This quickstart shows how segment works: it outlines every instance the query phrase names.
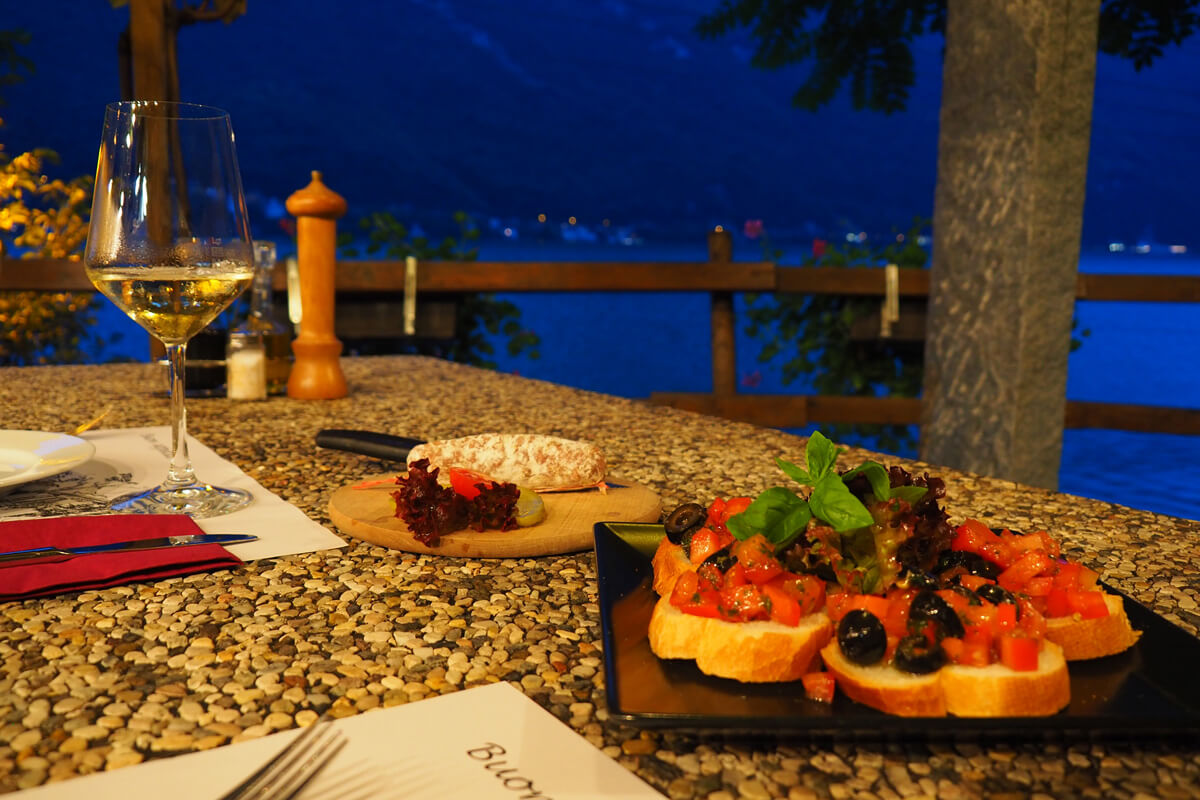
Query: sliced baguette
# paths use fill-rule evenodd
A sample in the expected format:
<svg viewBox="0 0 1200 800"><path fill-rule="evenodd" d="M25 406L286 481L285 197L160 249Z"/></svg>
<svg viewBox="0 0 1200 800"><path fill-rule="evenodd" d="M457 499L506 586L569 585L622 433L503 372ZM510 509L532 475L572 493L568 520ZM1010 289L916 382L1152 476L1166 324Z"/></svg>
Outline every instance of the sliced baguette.
<svg viewBox="0 0 1200 800"><path fill-rule="evenodd" d="M653 590L660 595L666 595L670 594L678 577L694 567L680 545L674 544L665 536L660 541L652 560L653 574Z"/></svg>
<svg viewBox="0 0 1200 800"><path fill-rule="evenodd" d="M751 683L794 681L813 669L819 652L832 637L833 624L824 612L803 617L795 628L771 621L738 622L702 617L686 613L671 605L669 594L657 600L649 625L649 642L652 650L658 657L666 659L694 659L699 669L706 674Z"/></svg>
<svg viewBox="0 0 1200 800"><path fill-rule="evenodd" d="M1070 686L1066 663L1061 648L1051 642L1043 642L1037 670L1018 672L999 664L980 667L949 665L927 675L913 675L885 665L860 666L846 659L835 641L823 647L821 655L826 667L834 676L839 689L855 701L891 714L910 717L954 715L968 717L1043 716L1058 712L1070 702Z"/></svg>
<svg viewBox="0 0 1200 800"><path fill-rule="evenodd" d="M1105 594L1104 598L1109 611L1107 616L1089 619L1083 619L1077 616L1047 618L1046 638L1062 648L1066 660L1071 661L1091 659L1119 653L1133 646L1142 634L1133 629L1126 614L1123 599L1117 595Z"/></svg>

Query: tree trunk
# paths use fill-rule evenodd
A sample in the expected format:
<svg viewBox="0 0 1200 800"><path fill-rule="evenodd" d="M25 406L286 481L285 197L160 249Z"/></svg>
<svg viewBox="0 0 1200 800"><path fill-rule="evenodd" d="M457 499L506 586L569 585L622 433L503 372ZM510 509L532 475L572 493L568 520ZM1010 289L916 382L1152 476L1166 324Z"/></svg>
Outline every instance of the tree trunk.
<svg viewBox="0 0 1200 800"><path fill-rule="evenodd" d="M1062 447L1067 367L1080 243L1095 73L1100 0L949 0L934 217L934 239L920 454L924 461L1055 489Z"/></svg>
<svg viewBox="0 0 1200 800"><path fill-rule="evenodd" d="M132 71L132 99L145 100L171 100L169 77L171 68L168 63L168 46L167 3L163 0L129 0L130 18L129 31Z"/></svg>

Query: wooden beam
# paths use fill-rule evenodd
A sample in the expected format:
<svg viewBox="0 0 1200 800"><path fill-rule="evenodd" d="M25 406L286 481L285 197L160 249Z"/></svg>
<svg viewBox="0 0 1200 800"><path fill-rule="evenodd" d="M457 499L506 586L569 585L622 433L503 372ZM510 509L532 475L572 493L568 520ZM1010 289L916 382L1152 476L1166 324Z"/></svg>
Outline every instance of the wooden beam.
<svg viewBox="0 0 1200 800"><path fill-rule="evenodd" d="M1085 428L1110 429L1149 433L1164 433L1186 435L1200 435L1200 410L1169 407L1075 401L1067 401L1065 427L1075 429Z"/></svg>
<svg viewBox="0 0 1200 800"><path fill-rule="evenodd" d="M1200 277L1181 275L1138 275L1078 274L1076 299L1104 301L1160 302L1200 302Z"/></svg>
<svg viewBox="0 0 1200 800"><path fill-rule="evenodd" d="M649 397L650 403L777 428L794 428L816 423L837 423L914 425L920 422L921 403L920 398L785 395L769 394L722 397L706 394L654 392ZM1186 435L1200 435L1200 410L1142 405L1067 401L1064 427L1072 429L1089 428Z"/></svg>
<svg viewBox="0 0 1200 800"><path fill-rule="evenodd" d="M66 291L96 291L86 276L83 261L63 259L21 259L5 258L0 265L0 290L61 292Z"/></svg>
<svg viewBox="0 0 1200 800"><path fill-rule="evenodd" d="M418 291L449 292L477 291L492 292L557 291L772 291L775 279L774 265L768 262L743 262L724 265L700 262L464 262L424 261L418 266ZM341 261L337 269L337 289L345 291L372 291L403 288L404 265L403 261Z"/></svg>
<svg viewBox="0 0 1200 800"><path fill-rule="evenodd" d="M777 271L776 290L783 293L861 295L883 296L886 290L884 269L880 267L778 267ZM899 269L899 292L901 296L927 296L929 289L929 274L927 270L917 269Z"/></svg>

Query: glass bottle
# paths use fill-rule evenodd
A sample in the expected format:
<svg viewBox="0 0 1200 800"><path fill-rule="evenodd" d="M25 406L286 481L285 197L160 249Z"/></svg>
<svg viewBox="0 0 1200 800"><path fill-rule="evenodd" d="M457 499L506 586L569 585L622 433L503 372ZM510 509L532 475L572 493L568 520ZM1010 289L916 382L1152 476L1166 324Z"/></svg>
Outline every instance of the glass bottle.
<svg viewBox="0 0 1200 800"><path fill-rule="evenodd" d="M260 341L265 360L266 392L272 395L285 394L293 358L291 347L291 333L289 327L277 319L272 302L272 281L276 258L276 247L273 242L256 240L253 244L256 270L250 294L251 304L248 318L230 334L230 342L239 341L239 348L247 346L250 340Z"/></svg>

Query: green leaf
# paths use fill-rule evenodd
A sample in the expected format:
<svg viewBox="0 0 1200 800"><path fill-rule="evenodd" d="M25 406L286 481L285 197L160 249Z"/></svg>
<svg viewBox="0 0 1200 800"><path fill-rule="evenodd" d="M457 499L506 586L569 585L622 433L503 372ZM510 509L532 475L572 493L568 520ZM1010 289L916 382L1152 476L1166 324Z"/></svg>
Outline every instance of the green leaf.
<svg viewBox="0 0 1200 800"><path fill-rule="evenodd" d="M909 485L907 486L892 487L891 492L891 496L903 500L911 505L915 505L928 491L926 487Z"/></svg>
<svg viewBox="0 0 1200 800"><path fill-rule="evenodd" d="M793 463L777 457L775 460L776 464L783 472L794 480L803 485L812 486L815 482L808 472Z"/></svg>
<svg viewBox="0 0 1200 800"><path fill-rule="evenodd" d="M806 448L806 459L808 471L812 481L817 483L833 469L840 450L827 438L819 431L814 431L809 438Z"/></svg>
<svg viewBox="0 0 1200 800"><path fill-rule="evenodd" d="M744 511L729 518L725 526L736 539L744 540L757 533L761 533L779 549L791 543L803 532L812 516L808 503L793 492L783 487L773 487L759 494Z"/></svg>
<svg viewBox="0 0 1200 800"><path fill-rule="evenodd" d="M889 476L887 470L879 463L872 461L868 461L842 474L843 483L858 474L864 474L869 481L876 499L882 501L889 499L892 495Z"/></svg>
<svg viewBox="0 0 1200 800"><path fill-rule="evenodd" d="M815 517L826 522L838 532L848 531L873 525L874 519L861 501L850 492L839 476L833 473L828 473L819 480L809 498L809 504Z"/></svg>

